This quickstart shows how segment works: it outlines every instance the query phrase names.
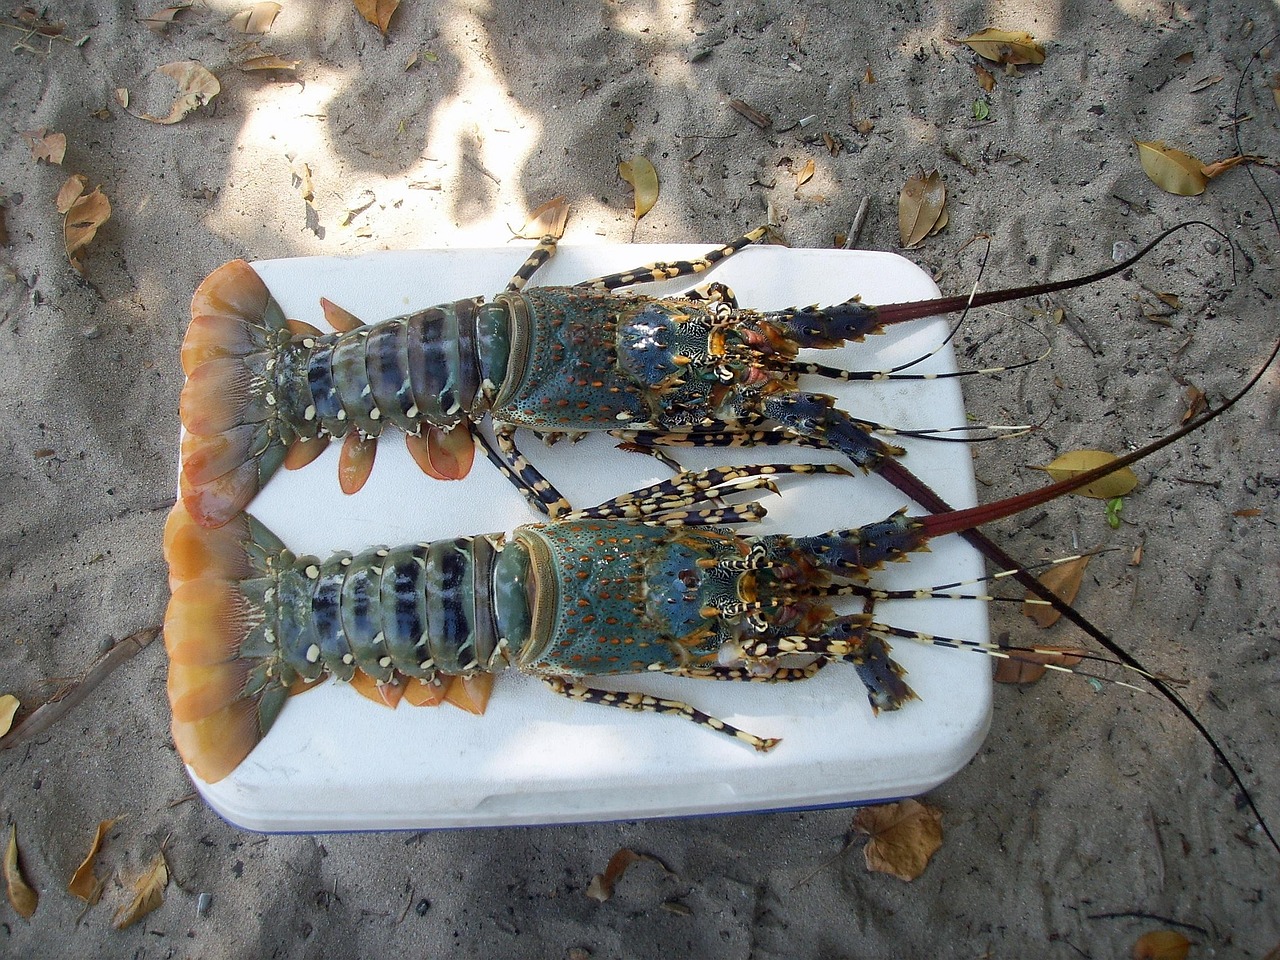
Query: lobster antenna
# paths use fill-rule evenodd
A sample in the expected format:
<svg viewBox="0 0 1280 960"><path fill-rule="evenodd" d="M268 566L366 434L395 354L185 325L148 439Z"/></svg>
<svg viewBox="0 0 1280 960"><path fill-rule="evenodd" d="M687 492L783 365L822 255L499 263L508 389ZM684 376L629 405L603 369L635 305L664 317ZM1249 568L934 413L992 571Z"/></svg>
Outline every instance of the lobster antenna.
<svg viewBox="0 0 1280 960"><path fill-rule="evenodd" d="M981 293L974 292L968 295L957 295L929 300L875 306L876 318L881 325L889 325L930 316L1047 294L1088 284L1110 277L1129 269L1172 234L1193 226L1204 227L1223 239L1230 246L1230 238L1219 229L1203 221L1186 221L1164 230L1138 252L1125 260L1110 267L1079 277ZM1233 253L1233 274L1234 270L1234 248Z"/></svg>

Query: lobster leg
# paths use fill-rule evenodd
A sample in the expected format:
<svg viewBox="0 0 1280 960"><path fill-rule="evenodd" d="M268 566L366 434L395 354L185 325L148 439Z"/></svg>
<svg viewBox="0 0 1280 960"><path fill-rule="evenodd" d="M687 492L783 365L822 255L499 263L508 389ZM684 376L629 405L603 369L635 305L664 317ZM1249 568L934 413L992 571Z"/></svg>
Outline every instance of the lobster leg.
<svg viewBox="0 0 1280 960"><path fill-rule="evenodd" d="M555 253L559 238L558 234L549 234L542 237L537 246L529 255L505 288L505 292L516 293L523 290L534 275Z"/></svg>
<svg viewBox="0 0 1280 960"><path fill-rule="evenodd" d="M698 725L745 742L761 752L766 752L782 742L777 738L760 738L703 712L682 701L672 700L641 693L608 691L568 682L558 677L545 677L544 682L553 692L579 702L593 703L636 711L680 716Z"/></svg>
<svg viewBox="0 0 1280 960"><path fill-rule="evenodd" d="M769 231L768 225L756 228L722 247L710 251L700 258L693 260L662 261L648 264L625 271L583 281L572 286L576 288L609 291L637 284L662 281L704 272L722 260L765 237Z"/></svg>
<svg viewBox="0 0 1280 960"><path fill-rule="evenodd" d="M573 506L520 452L514 441L515 426L494 423L496 449L482 437L481 441L489 458L510 482L520 490L530 504L553 519L571 510Z"/></svg>

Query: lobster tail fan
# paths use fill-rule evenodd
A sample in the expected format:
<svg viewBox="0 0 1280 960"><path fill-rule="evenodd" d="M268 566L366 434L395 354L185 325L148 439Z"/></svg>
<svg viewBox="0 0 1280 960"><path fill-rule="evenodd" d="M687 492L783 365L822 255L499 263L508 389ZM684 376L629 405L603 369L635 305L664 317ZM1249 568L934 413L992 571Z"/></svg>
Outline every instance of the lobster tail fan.
<svg viewBox="0 0 1280 960"><path fill-rule="evenodd" d="M265 599L272 579L267 578L273 559L284 548L269 531L243 514L217 529L204 528L180 502L173 510L165 529L164 550L169 565L172 594L166 613L164 631L169 663L168 691L172 714L172 735L181 757L201 779L211 783L222 779L244 760L269 729L288 692L288 671L279 669L278 655L269 635L270 609Z"/></svg>
<svg viewBox="0 0 1280 960"><path fill-rule="evenodd" d="M187 377L180 399L180 417L186 432L182 446L181 496L191 515L200 525L214 527L224 524L243 509L284 459L287 447L278 429L270 366L287 321L254 269L241 259L216 269L198 288L192 300L192 319L182 346L182 365Z"/></svg>

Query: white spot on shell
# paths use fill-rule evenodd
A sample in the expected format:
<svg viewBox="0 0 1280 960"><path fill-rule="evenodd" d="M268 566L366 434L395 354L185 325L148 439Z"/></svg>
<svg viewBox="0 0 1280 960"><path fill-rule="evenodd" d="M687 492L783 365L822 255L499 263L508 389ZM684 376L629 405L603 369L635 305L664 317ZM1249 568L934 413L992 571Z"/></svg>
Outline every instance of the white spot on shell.
<svg viewBox="0 0 1280 960"><path fill-rule="evenodd" d="M308 405L304 411L304 420L311 421L315 419L317 411L315 406L314 404Z"/></svg>
<svg viewBox="0 0 1280 960"><path fill-rule="evenodd" d="M306 649L305 656L308 663L316 663L320 656L320 647L316 644L312 644Z"/></svg>
<svg viewBox="0 0 1280 960"><path fill-rule="evenodd" d="M370 411L369 416L370 420L375 421L379 420L381 416L381 412L378 408L374 408Z"/></svg>

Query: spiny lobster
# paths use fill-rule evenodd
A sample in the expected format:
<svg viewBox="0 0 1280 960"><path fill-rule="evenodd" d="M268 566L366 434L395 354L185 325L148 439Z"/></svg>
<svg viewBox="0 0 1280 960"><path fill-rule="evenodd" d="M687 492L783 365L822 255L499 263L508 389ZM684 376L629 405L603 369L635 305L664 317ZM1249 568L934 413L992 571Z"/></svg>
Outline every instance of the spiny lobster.
<svg viewBox="0 0 1280 960"><path fill-rule="evenodd" d="M768 234L761 227L697 260L656 263L563 287L526 288L526 283L555 250L559 228L545 236L506 288L491 302L467 298L368 325L324 299L326 319L340 332L327 334L302 321L288 320L249 263L234 260L215 271L197 289L181 357L187 380L181 396L183 501L199 524L217 527L243 509L280 466L303 467L323 451L331 438L345 438L338 472L344 492L359 491L372 469L378 439L389 424L403 432L416 463L437 479L462 479L471 469L476 442L535 507L554 518L572 507L520 452L513 439L518 427L552 437L604 430L634 449L673 463L662 448L673 446L746 446L794 443L837 450L863 471L877 471L926 509L944 511L948 505L894 458L903 450L872 436L872 426L835 407L833 398L800 389L802 374L848 380L857 374L797 359L801 348L833 348L906 321L1067 289L1124 271L1179 226L1163 233L1135 257L1089 276L995 292L876 306L854 299L825 308L741 309L723 284L710 284L707 292L659 299L622 290L636 284L700 273ZM488 412L493 424L494 443L472 428Z"/></svg>

